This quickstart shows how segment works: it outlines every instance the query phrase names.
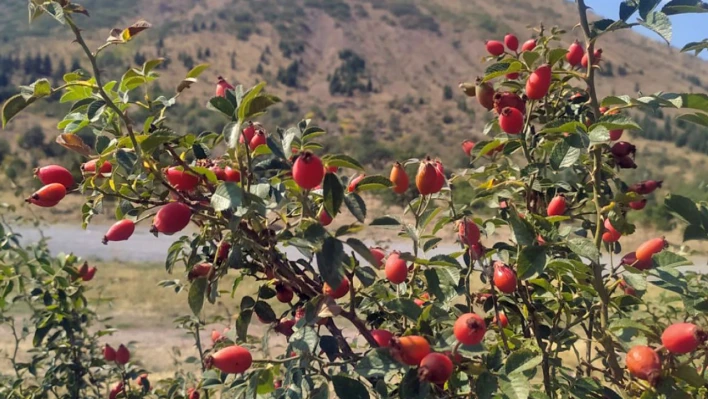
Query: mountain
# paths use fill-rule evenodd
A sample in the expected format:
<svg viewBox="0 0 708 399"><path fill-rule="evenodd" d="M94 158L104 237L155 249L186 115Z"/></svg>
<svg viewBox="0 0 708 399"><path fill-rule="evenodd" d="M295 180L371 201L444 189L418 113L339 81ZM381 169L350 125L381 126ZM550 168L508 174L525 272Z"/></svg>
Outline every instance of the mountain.
<svg viewBox="0 0 708 399"><path fill-rule="evenodd" d="M482 140L482 127L492 117L457 89L458 82L471 81L484 72L485 40L502 38L507 32L516 33L522 42L538 34L533 28L543 24L546 30L556 26L569 32L560 43L565 48L581 31L573 26L578 19L574 2L559 0L298 0L123 0L119 2L88 0L81 2L90 12L92 17L76 16L92 49L104 43L111 28L126 26L141 18L151 22L154 27L127 45L106 49L101 55L101 67L115 80L128 67L156 57L166 58L158 91L171 92L191 66L204 62L212 65L197 84L181 98L175 113L188 131L218 130L224 123L203 108L218 75L247 86L265 79L269 90L287 101L270 113L270 121L284 126L308 114L337 135L325 144L336 150L345 150L376 168L386 168L391 160L428 155L449 157L451 166L465 166L466 160L458 144L464 139ZM660 91L704 91L708 85L708 63L630 30L606 35L597 44L603 49L603 61L598 82L600 95L649 93ZM7 83L0 96L7 95L16 84L29 84L38 64L47 72L47 57L56 81L66 69L80 65L80 49L54 20L46 16L27 27L25 3L17 0L0 5L0 14L8 21L0 26L0 52L17 70L0 69L0 83ZM648 129L639 135L655 141L637 139L652 159L648 170L661 176L674 169L685 173L685 184L694 186L692 170L699 170L705 163L705 155L685 156L686 148L708 153L708 144L700 130L678 124L666 114L646 114L639 118ZM11 129L18 133L38 123L51 133L60 109L51 105L41 110L49 117L43 120L26 116L13 123Z"/></svg>

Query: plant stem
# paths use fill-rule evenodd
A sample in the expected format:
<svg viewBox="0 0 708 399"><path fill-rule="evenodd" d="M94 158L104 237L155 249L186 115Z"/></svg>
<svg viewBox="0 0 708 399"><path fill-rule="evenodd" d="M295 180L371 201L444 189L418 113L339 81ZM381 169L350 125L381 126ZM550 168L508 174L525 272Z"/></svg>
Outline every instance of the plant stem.
<svg viewBox="0 0 708 399"><path fill-rule="evenodd" d="M66 16L66 21L74 34L77 42L82 48L90 62L97 85L97 91L108 107L112 109L122 121L125 126L134 148L135 153L140 164L143 165L142 151L133 132L131 121L118 107L108 95L103 88L103 85L99 68L97 64L97 59L94 53L92 53L81 34L80 30L71 18L70 16Z"/></svg>
<svg viewBox="0 0 708 399"><path fill-rule="evenodd" d="M607 335L608 319L609 296L602 277L602 266L599 261L592 264L593 274L593 285L597 291L601 301L600 320L600 330L603 334L600 343L605 351L612 381L621 381L623 377L623 371L618 362L611 336ZM577 0L580 22L585 38L588 61L586 80L587 85L595 120L600 116L599 103L594 82L594 70L592 66L594 62L594 39L590 30L587 14L588 8L583 0ZM600 186L602 165L602 148L596 147L591 150L591 155L593 162L592 178L593 194L597 214L596 218L595 247L600 251L602 244L602 219L600 197L601 190Z"/></svg>

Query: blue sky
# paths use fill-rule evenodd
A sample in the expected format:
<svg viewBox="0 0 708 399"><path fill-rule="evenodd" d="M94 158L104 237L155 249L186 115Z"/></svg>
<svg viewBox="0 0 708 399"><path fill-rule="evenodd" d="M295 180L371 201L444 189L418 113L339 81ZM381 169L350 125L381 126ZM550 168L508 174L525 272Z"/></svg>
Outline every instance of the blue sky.
<svg viewBox="0 0 708 399"><path fill-rule="evenodd" d="M692 14L671 16L673 35L671 45L675 47L682 48L686 43L700 41L708 37L708 12L701 14ZM619 8L620 0L585 0L588 6L593 8L594 12L605 17L615 19L619 19ZM652 38L664 42L658 35L642 27L632 28ZM663 0L662 5L668 2L668 0ZM704 51L702 57L706 56Z"/></svg>

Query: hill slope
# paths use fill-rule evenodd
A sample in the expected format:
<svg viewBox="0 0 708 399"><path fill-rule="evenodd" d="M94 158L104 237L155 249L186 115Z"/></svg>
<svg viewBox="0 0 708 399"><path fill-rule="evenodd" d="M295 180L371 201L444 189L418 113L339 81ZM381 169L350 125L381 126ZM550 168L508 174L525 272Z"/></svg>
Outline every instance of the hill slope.
<svg viewBox="0 0 708 399"><path fill-rule="evenodd" d="M472 80L483 72L484 40L503 37L506 32L514 32L523 40L536 34L530 26L559 26L574 34L572 23L577 20L574 3L563 0L494 1L474 0L133 0L121 1L122 11L100 0L82 1L91 12L92 18L77 17L92 47L98 47L104 41L110 28L126 26L141 17L153 23L154 28L131 44L102 53L102 66L116 79L126 67L158 56L168 58L161 89L168 91L167 82L175 85L192 65L208 61L212 66L200 83L179 100L184 106L179 111L188 130L220 129L220 123L196 108L207 100L217 75L248 86L259 80L268 80L270 90L290 101L270 115L275 123L287 124L310 112L326 127L340 134L329 145L347 149L377 168L388 164L389 159L455 152L458 166L466 162L457 145L464 139L481 139L482 125L491 117L457 91L457 82ZM651 93L658 91L703 91L700 77L708 75L708 63L633 32L611 33L598 44L604 51L602 72L598 84L601 95ZM0 28L2 52L18 51L24 56L36 54L49 55L57 72L57 63L71 65L71 58L80 58L79 49L51 18L43 18L30 28L24 24L26 9L15 1L0 6L10 21ZM36 118L23 118L11 127L19 132L38 122ZM666 129L662 114L647 117L657 131ZM8 80L14 84L28 83L28 74L13 73ZM678 153L672 144L653 142L669 154ZM674 126L673 136L660 137L673 142L679 133ZM690 159L704 162L703 155ZM50 128L56 122L51 119L45 127ZM563 46L573 40L570 34Z"/></svg>

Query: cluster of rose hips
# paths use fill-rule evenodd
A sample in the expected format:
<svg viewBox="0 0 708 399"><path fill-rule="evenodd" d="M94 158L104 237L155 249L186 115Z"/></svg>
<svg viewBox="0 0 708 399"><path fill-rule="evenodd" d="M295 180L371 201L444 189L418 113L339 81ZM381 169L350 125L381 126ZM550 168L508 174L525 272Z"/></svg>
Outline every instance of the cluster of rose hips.
<svg viewBox="0 0 708 399"><path fill-rule="evenodd" d="M648 381L651 385L655 385L661 376L662 367L659 353L663 347L672 355L679 355L693 352L699 348L708 338L708 334L693 323L675 323L666 328L661 336L662 348L652 349L651 347L643 345L638 345L631 348L628 352L625 360L627 368L632 375L637 378Z"/></svg>

